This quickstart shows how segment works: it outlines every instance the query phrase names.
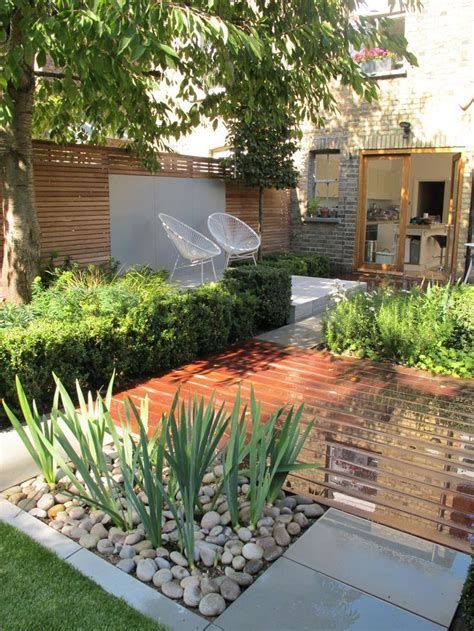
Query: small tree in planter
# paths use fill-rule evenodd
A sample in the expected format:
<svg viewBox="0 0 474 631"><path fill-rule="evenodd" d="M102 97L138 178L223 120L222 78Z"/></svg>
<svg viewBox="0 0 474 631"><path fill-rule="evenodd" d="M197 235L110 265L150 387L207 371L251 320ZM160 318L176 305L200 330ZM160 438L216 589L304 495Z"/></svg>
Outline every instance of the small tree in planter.
<svg viewBox="0 0 474 631"><path fill-rule="evenodd" d="M261 105L251 113L243 104L237 110L228 125L228 143L232 148L232 156L223 160L230 178L242 182L259 189L258 213L258 221L257 232L262 235L264 210L263 205L263 195L266 188L286 189L295 187L298 179L298 173L294 165L293 156L297 148L295 140L296 134L294 118L289 113L277 118L273 116L272 110ZM261 247L258 254L260 259Z"/></svg>

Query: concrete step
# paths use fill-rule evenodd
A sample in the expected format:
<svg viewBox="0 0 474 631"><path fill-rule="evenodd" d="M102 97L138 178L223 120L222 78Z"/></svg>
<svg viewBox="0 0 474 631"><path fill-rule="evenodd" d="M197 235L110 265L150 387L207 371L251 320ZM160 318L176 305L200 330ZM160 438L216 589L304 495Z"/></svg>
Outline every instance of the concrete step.
<svg viewBox="0 0 474 631"><path fill-rule="evenodd" d="M289 322L292 323L300 321L304 319L324 313L327 308L335 304L335 299L339 293L344 293L347 295L351 295L359 291L367 291L367 283L364 282L310 277L300 276L292 276L292 290L291 309Z"/></svg>

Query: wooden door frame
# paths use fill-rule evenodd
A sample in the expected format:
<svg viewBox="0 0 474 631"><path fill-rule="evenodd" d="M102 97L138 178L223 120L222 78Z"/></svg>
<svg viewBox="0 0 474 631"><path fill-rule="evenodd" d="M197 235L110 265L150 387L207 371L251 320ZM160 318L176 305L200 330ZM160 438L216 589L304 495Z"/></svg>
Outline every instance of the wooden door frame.
<svg viewBox="0 0 474 631"><path fill-rule="evenodd" d="M456 276L457 257L457 252L459 239L460 217L460 213L462 198L462 194L464 170L464 162L462 152L458 152L452 156L451 182L448 215L448 227L453 225L452 243L450 255L449 273L449 277L452 281ZM454 208L455 191L454 188L456 167L457 168L458 172L458 177L456 195L456 204ZM457 161L459 164L456 166Z"/></svg>
<svg viewBox="0 0 474 631"><path fill-rule="evenodd" d="M459 234L461 202L465 159L462 148L458 147L430 148L381 149L361 150L360 155L358 186L358 199L356 223L356 237L354 259L354 270L362 272L383 272L400 276L404 274L403 267L404 259L401 246L404 242L406 231L406 221L408 213L409 183L411 165L410 156L414 154L453 154L453 161L456 154L459 154L459 173L456 208L452 209L452 190L450 196L450 206L448 210L448 220L453 219L453 235L452 239L453 245L450 257L450 264L447 276L452 277L455 272ZM397 253L397 265L371 264L364 262L364 252L366 228L366 220L365 204L367 189L367 171L368 157L391 157L401 157L406 156L409 160L403 162L402 173L402 194L400 210L400 222L404 213L403 227L400 224L399 235L399 245ZM454 185L452 177L451 188Z"/></svg>
<svg viewBox="0 0 474 631"><path fill-rule="evenodd" d="M404 253L401 244L405 241L406 222L408 211L410 162L410 154L406 152L371 150L361 151L361 167L359 171L359 191L356 236L355 266L358 271L369 272L385 272L393 274L402 274ZM402 159L399 225L399 236L395 264L387 264L369 263L364 261L366 228L367 224L367 214L365 210L365 204L367 193L367 167L370 159Z"/></svg>

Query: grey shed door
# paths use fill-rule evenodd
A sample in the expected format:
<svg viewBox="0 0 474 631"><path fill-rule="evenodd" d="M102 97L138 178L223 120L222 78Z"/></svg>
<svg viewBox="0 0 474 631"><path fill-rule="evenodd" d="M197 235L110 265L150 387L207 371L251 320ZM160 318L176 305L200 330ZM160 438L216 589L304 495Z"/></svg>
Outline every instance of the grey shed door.
<svg viewBox="0 0 474 631"><path fill-rule="evenodd" d="M124 269L134 266L148 265L155 269L162 268L171 269L176 258L176 250L166 235L158 218L160 212L171 215L210 237L207 228L207 217L214 212L225 212L225 183L216 179L201 179L148 176L109 175L111 227L111 243L112 257L119 261Z"/></svg>

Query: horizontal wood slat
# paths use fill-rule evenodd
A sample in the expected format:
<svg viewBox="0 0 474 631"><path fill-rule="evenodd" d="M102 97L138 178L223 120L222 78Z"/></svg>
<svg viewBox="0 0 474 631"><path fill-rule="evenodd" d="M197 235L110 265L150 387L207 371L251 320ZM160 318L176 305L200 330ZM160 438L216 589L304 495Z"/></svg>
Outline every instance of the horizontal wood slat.
<svg viewBox="0 0 474 631"><path fill-rule="evenodd" d="M42 259L48 259L53 252L58 255L57 262L62 262L67 255L80 264L101 263L111 258L109 175L151 175L133 155L121 148L112 146L98 147L83 145L60 146L46 141L34 141L34 172L36 203L42 235ZM289 192L271 189L264 192L264 215L262 245L264 251L284 251L289 249ZM220 162L212 158L166 154L159 154L161 169L152 175L181 178L223 178L224 174ZM258 190L241 184L226 182L226 211L256 227L258 215ZM3 214L0 214L0 261L3 257L3 243L4 239Z"/></svg>

